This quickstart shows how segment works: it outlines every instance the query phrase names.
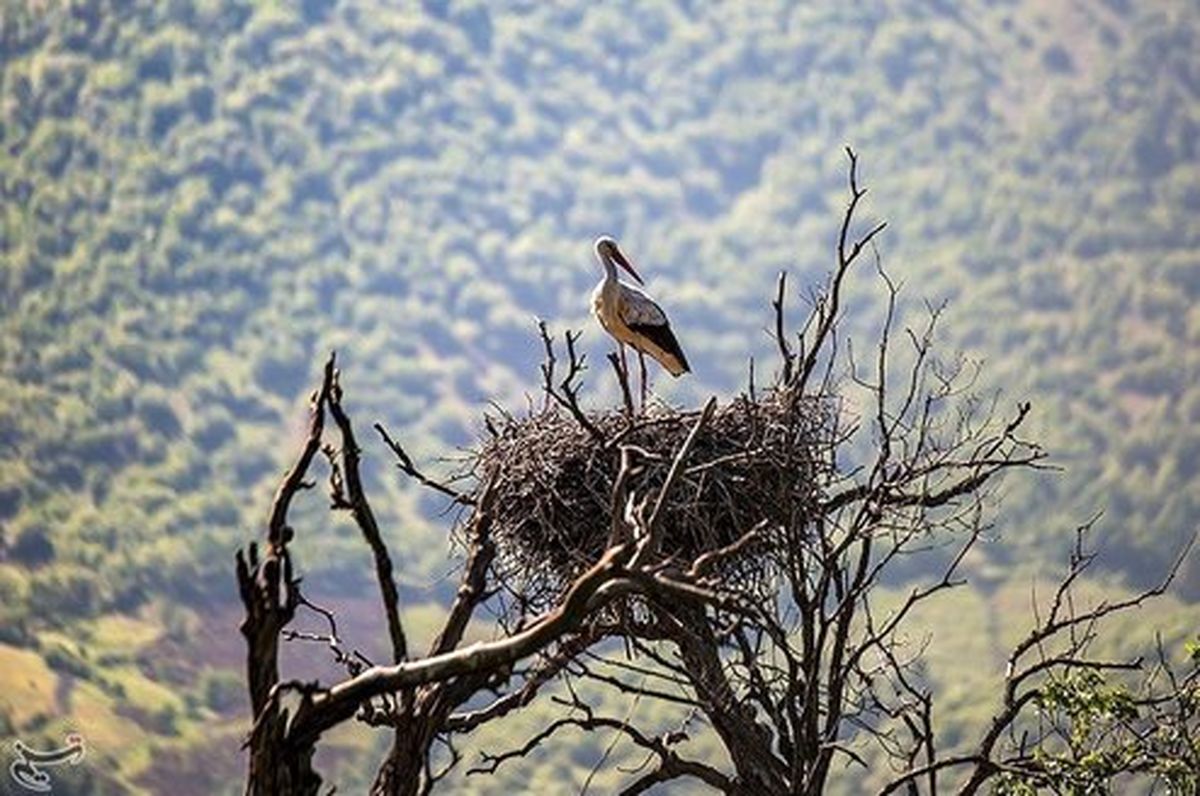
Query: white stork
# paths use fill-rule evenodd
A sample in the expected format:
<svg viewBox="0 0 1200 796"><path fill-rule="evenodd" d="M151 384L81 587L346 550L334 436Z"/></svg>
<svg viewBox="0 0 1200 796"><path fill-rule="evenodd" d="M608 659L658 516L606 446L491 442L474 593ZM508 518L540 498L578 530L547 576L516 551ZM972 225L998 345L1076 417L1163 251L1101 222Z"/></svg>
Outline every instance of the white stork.
<svg viewBox="0 0 1200 796"><path fill-rule="evenodd" d="M648 354L673 376L678 377L690 371L689 363L672 331L666 314L652 299L639 289L618 280L616 269L618 265L628 272L639 284L645 284L612 238L605 236L597 239L594 249L597 258L605 271L605 277L597 286L592 295L592 310L601 325L618 343L623 371L628 376L624 347L628 344L638 351L641 367L641 393L644 406L646 393L646 377L644 355Z"/></svg>

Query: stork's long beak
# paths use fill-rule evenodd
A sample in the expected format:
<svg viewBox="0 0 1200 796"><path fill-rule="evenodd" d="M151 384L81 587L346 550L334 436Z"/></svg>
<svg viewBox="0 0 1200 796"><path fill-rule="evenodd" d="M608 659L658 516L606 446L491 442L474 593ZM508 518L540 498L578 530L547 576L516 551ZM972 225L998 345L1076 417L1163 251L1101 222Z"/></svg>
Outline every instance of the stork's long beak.
<svg viewBox="0 0 1200 796"><path fill-rule="evenodd" d="M640 284L644 285L644 281L636 271L620 249L614 245L613 247L612 256L615 262L625 270Z"/></svg>

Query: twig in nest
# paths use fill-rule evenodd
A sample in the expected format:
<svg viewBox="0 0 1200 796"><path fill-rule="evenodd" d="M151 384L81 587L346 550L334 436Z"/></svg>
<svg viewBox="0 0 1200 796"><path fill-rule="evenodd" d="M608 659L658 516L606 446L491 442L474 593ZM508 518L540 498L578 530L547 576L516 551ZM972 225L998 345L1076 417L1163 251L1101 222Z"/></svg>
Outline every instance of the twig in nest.
<svg viewBox="0 0 1200 796"><path fill-rule="evenodd" d="M575 344L581 333L567 331L565 336L568 358L568 372L559 383L555 384L555 373L557 358L554 352L553 339L548 330L544 320L538 319L538 327L545 351L545 360L541 367L543 378L543 389L547 396L560 406L568 410L572 416L594 439L604 442L604 434L584 413L578 402L578 378L586 368L585 358L576 351Z"/></svg>

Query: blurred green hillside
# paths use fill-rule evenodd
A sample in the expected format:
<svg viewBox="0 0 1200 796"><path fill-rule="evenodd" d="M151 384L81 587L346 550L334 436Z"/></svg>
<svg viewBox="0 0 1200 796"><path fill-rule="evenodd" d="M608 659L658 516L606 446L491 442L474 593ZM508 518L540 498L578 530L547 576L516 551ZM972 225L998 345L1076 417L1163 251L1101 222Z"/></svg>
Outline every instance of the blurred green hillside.
<svg viewBox="0 0 1200 796"><path fill-rule="evenodd" d="M352 412L368 445L368 485L405 577L404 598L419 628L448 594L444 504L401 483L367 429L379 419L435 471L474 437L489 399L518 410L536 390L535 315L556 329L583 328L591 362L603 364L605 341L586 314L593 237L607 232L624 244L669 312L697 373L680 383L655 383L664 398L682 403L743 388L748 356L770 362L768 303L777 271L790 268L795 286L815 284L828 268L845 191L844 143L860 151L870 212L891 222L879 252L904 289L902 319L916 321L926 301L948 300L942 346L984 360L979 392L1033 401L1038 433L1066 472L1007 481L995 541L975 564L976 590L961 598L996 618L978 631L1005 640L1026 617L1009 592L1061 561L1072 526L1101 509L1106 589L1156 581L1200 517L1200 15L1192 2L883 0L867 3L638 3L13 0L0 9L0 673L0 736L60 738L66 726L82 729L99 761L71 783L80 792L236 790L243 707L231 551L260 531L273 485L298 443L307 396L326 351L338 349ZM369 605L368 557L354 531L314 492L303 507L300 556L314 594L360 606L351 629L367 648L380 635ZM853 331L869 340L883 306L868 273L851 298ZM1184 569L1178 596L1200 601L1200 565ZM611 380L596 366L588 400L614 401ZM348 732L342 763L373 740ZM943 684L956 680L953 654L934 672ZM987 708L963 703L949 717L961 722ZM561 765L586 776L587 756Z"/></svg>

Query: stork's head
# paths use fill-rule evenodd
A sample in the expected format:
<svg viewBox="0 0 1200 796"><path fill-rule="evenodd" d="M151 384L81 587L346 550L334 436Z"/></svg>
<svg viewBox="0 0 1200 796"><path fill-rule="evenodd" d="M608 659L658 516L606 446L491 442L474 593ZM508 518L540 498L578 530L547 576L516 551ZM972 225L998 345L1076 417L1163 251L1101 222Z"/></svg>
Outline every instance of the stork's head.
<svg viewBox="0 0 1200 796"><path fill-rule="evenodd" d="M602 236L596 240L594 247L596 256L601 263L606 265L610 263L620 266L627 272L640 284L644 284L642 279L620 249L614 239L608 236Z"/></svg>

